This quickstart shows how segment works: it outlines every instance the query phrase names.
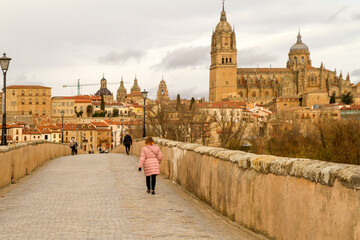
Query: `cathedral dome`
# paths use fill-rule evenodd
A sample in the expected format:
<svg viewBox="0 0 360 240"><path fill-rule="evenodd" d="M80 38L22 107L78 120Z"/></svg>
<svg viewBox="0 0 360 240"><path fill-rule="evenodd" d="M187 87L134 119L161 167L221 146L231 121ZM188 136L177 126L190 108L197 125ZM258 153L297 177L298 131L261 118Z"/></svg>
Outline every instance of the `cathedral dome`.
<svg viewBox="0 0 360 240"><path fill-rule="evenodd" d="M105 89L101 89L97 91L95 95L98 96L104 95L104 96L108 95L112 95L113 94L109 91L111 90Z"/></svg>
<svg viewBox="0 0 360 240"><path fill-rule="evenodd" d="M224 9L224 2L223 4L223 8L221 14L220 21L217 25L215 31L216 32L231 32L232 30L231 25L227 22L226 13Z"/></svg>
<svg viewBox="0 0 360 240"><path fill-rule="evenodd" d="M303 43L301 37L302 37L300 33L300 31L297 37L297 42L293 45L292 46L290 49L290 51L297 50L304 50L309 51L309 50L306 44Z"/></svg>
<svg viewBox="0 0 360 240"><path fill-rule="evenodd" d="M220 21L217 25L215 31L216 32L228 32L232 31L231 25L226 21Z"/></svg>
<svg viewBox="0 0 360 240"><path fill-rule="evenodd" d="M104 74L103 77L100 81L100 85L101 85L100 89L94 94L97 96L99 96L104 95L104 96L108 95L112 95L112 94L107 88L107 81L104 77Z"/></svg>

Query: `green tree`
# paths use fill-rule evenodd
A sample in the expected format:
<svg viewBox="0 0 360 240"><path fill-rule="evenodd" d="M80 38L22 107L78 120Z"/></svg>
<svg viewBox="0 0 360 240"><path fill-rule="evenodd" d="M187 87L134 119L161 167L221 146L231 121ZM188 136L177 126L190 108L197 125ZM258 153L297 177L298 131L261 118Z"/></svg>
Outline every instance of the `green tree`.
<svg viewBox="0 0 360 240"><path fill-rule="evenodd" d="M177 109L178 111L181 107L181 101L180 94L177 94L176 111Z"/></svg>
<svg viewBox="0 0 360 240"><path fill-rule="evenodd" d="M190 101L189 110L192 110L194 106L195 100L193 96Z"/></svg>
<svg viewBox="0 0 360 240"><path fill-rule="evenodd" d="M330 104L337 102L336 101L335 93L333 93L330 99L330 103L329 101Z"/></svg>
<svg viewBox="0 0 360 240"><path fill-rule="evenodd" d="M341 97L341 102L345 104L350 104L354 103L354 101L353 96L351 92L349 92L345 94L341 94L340 99Z"/></svg>
<svg viewBox="0 0 360 240"><path fill-rule="evenodd" d="M101 110L104 111L105 111L105 103L103 94L101 94Z"/></svg>
<svg viewBox="0 0 360 240"><path fill-rule="evenodd" d="M115 117L118 117L119 115L119 109L115 108L113 110L113 115L111 116Z"/></svg>
<svg viewBox="0 0 360 240"><path fill-rule="evenodd" d="M87 116L90 117L92 114L93 109L92 105L88 105L86 109Z"/></svg>

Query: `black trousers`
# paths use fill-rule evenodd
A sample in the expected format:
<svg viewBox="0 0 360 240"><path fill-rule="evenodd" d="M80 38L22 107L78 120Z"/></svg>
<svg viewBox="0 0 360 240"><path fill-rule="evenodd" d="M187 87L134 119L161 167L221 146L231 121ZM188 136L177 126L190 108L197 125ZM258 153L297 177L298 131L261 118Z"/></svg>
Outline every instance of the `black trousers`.
<svg viewBox="0 0 360 240"><path fill-rule="evenodd" d="M147 189L150 190L150 184L151 186L151 190L155 190L156 180L156 175L152 175L150 176L146 176L146 181Z"/></svg>
<svg viewBox="0 0 360 240"><path fill-rule="evenodd" d="M130 148L131 145L129 144L127 144L125 145L126 153L129 154Z"/></svg>

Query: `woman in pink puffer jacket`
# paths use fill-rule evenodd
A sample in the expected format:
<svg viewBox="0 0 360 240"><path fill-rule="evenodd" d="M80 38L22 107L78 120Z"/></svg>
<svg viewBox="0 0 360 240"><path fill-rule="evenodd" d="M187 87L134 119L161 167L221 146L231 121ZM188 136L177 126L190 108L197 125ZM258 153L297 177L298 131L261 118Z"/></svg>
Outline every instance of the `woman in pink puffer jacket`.
<svg viewBox="0 0 360 240"><path fill-rule="evenodd" d="M146 180L147 192L150 193L150 184L151 186L151 193L155 195L156 175L160 175L160 171L159 166L162 160L162 154L160 149L158 146L154 145L154 141L152 137L148 137L145 142L146 146L142 148L140 158L139 164L138 167L140 172L143 166L144 167L144 171L146 178Z"/></svg>

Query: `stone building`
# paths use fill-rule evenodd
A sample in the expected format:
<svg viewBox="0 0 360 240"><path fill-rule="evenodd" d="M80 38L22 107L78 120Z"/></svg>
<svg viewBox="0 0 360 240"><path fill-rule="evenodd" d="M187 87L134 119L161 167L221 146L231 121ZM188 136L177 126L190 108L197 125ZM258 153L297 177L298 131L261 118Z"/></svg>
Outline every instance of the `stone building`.
<svg viewBox="0 0 360 240"><path fill-rule="evenodd" d="M51 111L51 88L49 87L33 85L14 85L7 87L6 102L7 116L23 116L28 115L32 116L35 122L46 122L50 121Z"/></svg>
<svg viewBox="0 0 360 240"><path fill-rule="evenodd" d="M169 95L167 88L166 82L162 79L162 80L159 85L157 93L157 101L168 101L170 100Z"/></svg>
<svg viewBox="0 0 360 240"><path fill-rule="evenodd" d="M311 106L314 104L321 104L328 103L331 95L334 94L338 97L341 94L351 91L356 99L360 96L360 86L351 83L349 73L344 79L342 72L338 75L336 71L332 71L325 68L323 64L318 68L313 66L310 57L310 52L308 47L303 41L299 31L296 43L291 46L288 56L288 60L285 68L237 68L237 53L235 32L227 21L224 5L221 14L220 21L212 35L211 50L211 60L209 84L209 100L213 102L228 100L252 101L264 104L271 102L279 98L297 98L297 105L302 106ZM305 102L302 102L303 98L307 98Z"/></svg>
<svg viewBox="0 0 360 240"><path fill-rule="evenodd" d="M126 95L125 102L128 103L141 103L143 101L141 93L141 89L138 84L138 81L135 75L134 83L131 89L131 91L130 93Z"/></svg>
<svg viewBox="0 0 360 240"><path fill-rule="evenodd" d="M100 96L103 95L105 103L106 102L111 102L115 101L113 99L113 95L110 90L107 89L107 81L104 77L104 74L103 77L100 81L100 85L101 85L100 89L95 93L96 96Z"/></svg>
<svg viewBox="0 0 360 240"><path fill-rule="evenodd" d="M127 94L127 91L124 85L124 82L122 77L121 79L120 86L117 91L117 94L116 99L118 103L119 101L119 103L124 101Z"/></svg>

